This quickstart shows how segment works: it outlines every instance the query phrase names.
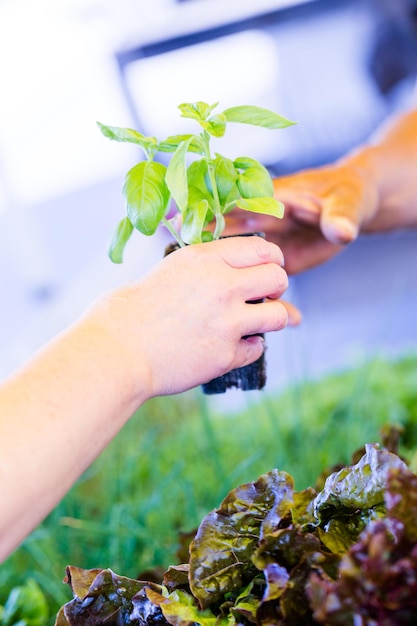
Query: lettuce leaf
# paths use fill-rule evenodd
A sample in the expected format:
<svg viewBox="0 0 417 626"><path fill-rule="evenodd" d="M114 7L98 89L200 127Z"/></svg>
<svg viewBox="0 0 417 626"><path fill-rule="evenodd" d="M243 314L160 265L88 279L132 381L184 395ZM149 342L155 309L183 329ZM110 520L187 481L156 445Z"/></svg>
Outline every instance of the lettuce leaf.
<svg viewBox="0 0 417 626"><path fill-rule="evenodd" d="M417 620L417 477L398 455L375 444L367 444L359 459L354 455L355 462L330 474L318 493L312 488L299 492L295 491L293 478L285 472L275 469L231 491L217 508L203 519L189 546L189 562L171 566L165 573L161 584L132 580L115 574L110 570L85 570L69 566L66 581L72 587L74 599L61 608L54 626L119 626L126 624L133 626L194 626L248 626L253 623L262 626L345 625L354 624L388 626L414 624Z"/></svg>

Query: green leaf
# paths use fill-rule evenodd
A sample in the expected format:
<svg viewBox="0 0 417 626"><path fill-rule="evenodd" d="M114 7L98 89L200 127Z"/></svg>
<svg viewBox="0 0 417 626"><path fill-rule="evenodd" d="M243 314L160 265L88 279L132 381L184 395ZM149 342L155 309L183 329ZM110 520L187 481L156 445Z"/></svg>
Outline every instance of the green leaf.
<svg viewBox="0 0 417 626"><path fill-rule="evenodd" d="M314 501L314 508L315 516L321 521L328 521L334 511L340 508L349 509L365 509L373 507L384 502L384 493L387 487L389 473L395 469L405 469L406 465L398 456L384 449L379 449L376 444L366 444L365 453L355 465L345 467L339 471L331 474L326 480L324 488L316 497Z"/></svg>
<svg viewBox="0 0 417 626"><path fill-rule="evenodd" d="M256 573L252 560L253 553L258 544L263 523L268 517L267 525L279 523L281 511L287 512L293 491L293 480L287 473L274 470L259 477L257 481L242 485L229 493L218 508L210 513L201 523L195 537L190 546L190 585L192 592L204 608L220 600L225 593L238 589L250 582Z"/></svg>
<svg viewBox="0 0 417 626"><path fill-rule="evenodd" d="M22 626L44 626L49 616L48 605L44 594L35 580L29 578L24 585L13 588L8 597L2 613L2 623L6 626L11 626L19 624Z"/></svg>
<svg viewBox="0 0 417 626"><path fill-rule="evenodd" d="M160 602L160 607L165 618L169 624L176 626L184 626L192 624L198 624L201 626L219 626L222 622L209 610L201 611L198 607L195 599L190 594L180 590L176 590L170 594Z"/></svg>
<svg viewBox="0 0 417 626"><path fill-rule="evenodd" d="M283 203L273 198L268 197L266 198L259 198L249 199L241 198L236 201L236 206L244 210L255 213L273 216L278 218L282 218L284 214L284 207Z"/></svg>
<svg viewBox="0 0 417 626"><path fill-rule="evenodd" d="M148 236L154 234L160 222L164 216L167 210L170 197L169 190L165 181L166 167L162 164L152 161L142 161L136 165L127 173L123 189L123 193L127 202L127 214L134 227L142 233Z"/></svg>
<svg viewBox="0 0 417 626"><path fill-rule="evenodd" d="M162 152L174 152L182 142L190 140L188 148L189 152L192 152L202 154L204 153L204 146L200 137L195 135L188 134L182 135L176 135L170 136L163 141L158 144L158 149Z"/></svg>
<svg viewBox="0 0 417 626"><path fill-rule="evenodd" d="M211 221L213 217L214 198L211 192L211 187L208 172L207 163L205 159L200 159L193 162L187 169L188 189L189 193L188 206L190 209L203 199L207 200L207 201L211 211L207 214L207 222Z"/></svg>
<svg viewBox="0 0 417 626"><path fill-rule="evenodd" d="M258 160L255 159L250 157L243 156L235 159L233 162L236 169L244 171L251 167L254 167L259 166L263 167Z"/></svg>
<svg viewBox="0 0 417 626"><path fill-rule="evenodd" d="M183 214L183 219L180 233L183 241L188 244L201 243L202 241L202 232L206 223L206 219L209 208L208 202L205 198L196 203Z"/></svg>
<svg viewBox="0 0 417 626"><path fill-rule="evenodd" d="M210 231L203 231L202 234L202 242L208 242L213 241L213 233Z"/></svg>
<svg viewBox="0 0 417 626"><path fill-rule="evenodd" d="M205 223L210 222L213 218L213 197L206 190L202 190L198 188L193 186L189 186L189 190L188 205L186 212L199 211L198 204L203 201L207 202L208 209L206 214Z"/></svg>
<svg viewBox="0 0 417 626"><path fill-rule="evenodd" d="M342 553L357 540L359 534L370 521L381 518L385 511L385 503L384 496L387 486L390 473L394 470L405 469L406 465L398 456L374 445L366 444L365 453L355 465L345 467L329 476L326 480L324 488L316 497L312 503L315 517L320 523L320 537L323 542L332 552Z"/></svg>
<svg viewBox="0 0 417 626"><path fill-rule="evenodd" d="M236 183L242 197L245 198L256 198L273 197L274 193L273 183L270 175L267 169L259 163L255 166L249 167L238 175Z"/></svg>
<svg viewBox="0 0 417 626"><path fill-rule="evenodd" d="M139 145L146 151L152 151L154 152L157 146L157 139L154 137L148 137L133 129L105 125L98 122L96 123L104 136L114 141L131 143Z"/></svg>
<svg viewBox="0 0 417 626"><path fill-rule="evenodd" d="M188 147L192 141L192 137L189 137L188 139L180 143L172 157L166 171L165 180L169 190L179 210L183 213L186 211L188 204L188 183L186 158Z"/></svg>
<svg viewBox="0 0 417 626"><path fill-rule="evenodd" d="M203 159L199 159L192 162L189 166L187 170L187 176L189 188L194 187L200 191L202 195L208 199L208 195L212 198L210 182L208 174L207 160Z"/></svg>
<svg viewBox="0 0 417 626"><path fill-rule="evenodd" d="M294 494L294 503L292 509L292 522L304 526L311 523L314 523L314 518L313 514L310 510L310 504L317 494L315 488L309 487Z"/></svg>
<svg viewBox="0 0 417 626"><path fill-rule="evenodd" d="M217 189L219 195L220 203L223 207L227 201L238 177L233 161L218 154L217 155L213 162Z"/></svg>
<svg viewBox="0 0 417 626"><path fill-rule="evenodd" d="M203 126L207 131L211 135L217 137L222 137L225 133L227 120L223 114L219 114L209 118L206 123L203 124Z"/></svg>
<svg viewBox="0 0 417 626"><path fill-rule="evenodd" d="M181 112L181 117L193 119L199 122L204 121L207 119L211 112L218 104L217 103L210 105L202 101L196 101L198 102L180 104L178 107Z"/></svg>
<svg viewBox="0 0 417 626"><path fill-rule="evenodd" d="M131 236L134 227L128 217L123 217L120 221L115 230L111 241L109 247L108 253L111 260L115 263L123 263L123 253L126 245Z"/></svg>
<svg viewBox="0 0 417 626"><path fill-rule="evenodd" d="M223 209L223 213L225 214L234 208L236 205L237 200L241 198L241 195L236 183L235 183L231 189L225 201Z"/></svg>
<svg viewBox="0 0 417 626"><path fill-rule="evenodd" d="M240 624L245 623L242 619L242 617L246 618L247 623L252 623L256 624L257 622L256 616L260 605L259 598L249 597L248 598L237 603L232 607L230 609L231 614L235 617L235 623Z"/></svg>
<svg viewBox="0 0 417 626"><path fill-rule="evenodd" d="M226 109L223 113L225 116L228 122L235 122L259 126L270 129L281 129L295 124L297 122L293 122L270 110L261 107L249 105L243 105Z"/></svg>

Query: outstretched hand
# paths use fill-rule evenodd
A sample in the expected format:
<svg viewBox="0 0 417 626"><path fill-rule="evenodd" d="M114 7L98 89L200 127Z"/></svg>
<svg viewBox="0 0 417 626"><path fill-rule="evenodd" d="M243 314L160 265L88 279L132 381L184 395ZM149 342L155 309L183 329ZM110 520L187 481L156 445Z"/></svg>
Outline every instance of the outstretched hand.
<svg viewBox="0 0 417 626"><path fill-rule="evenodd" d="M236 209L229 215L227 232L264 231L267 239L279 245L285 257L285 268L289 274L294 274L324 262L339 252L347 244L355 240L365 220L376 211L376 195L375 190L359 168L348 165L334 165L308 170L274 180L274 195L285 204L285 214L282 221L270 216L252 215Z"/></svg>
<svg viewBox="0 0 417 626"><path fill-rule="evenodd" d="M417 226L417 109L412 109L387 120L369 142L332 164L283 177L274 179L274 196L285 204L285 214L283 219L249 214L237 209L228 215L228 235L239 232L264 231L267 239L278 244L284 253L286 270L290 275L310 268L331 258L357 237L359 233L373 233Z"/></svg>

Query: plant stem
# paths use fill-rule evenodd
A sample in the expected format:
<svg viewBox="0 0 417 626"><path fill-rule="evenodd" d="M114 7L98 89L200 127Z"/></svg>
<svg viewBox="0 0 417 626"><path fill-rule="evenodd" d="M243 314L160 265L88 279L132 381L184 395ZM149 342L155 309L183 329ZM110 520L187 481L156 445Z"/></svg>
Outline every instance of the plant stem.
<svg viewBox="0 0 417 626"><path fill-rule="evenodd" d="M214 201L214 213L216 224L213 236L214 240L219 238L223 230L224 222L222 216L221 206L216 181L215 172L210 150L210 134L205 130L202 135L205 151L208 173L212 189Z"/></svg>
<svg viewBox="0 0 417 626"><path fill-rule="evenodd" d="M178 243L180 247L185 247L186 244L184 242L181 238L177 231L175 229L171 221L166 219L164 216L161 221L162 221L162 223L167 229Z"/></svg>

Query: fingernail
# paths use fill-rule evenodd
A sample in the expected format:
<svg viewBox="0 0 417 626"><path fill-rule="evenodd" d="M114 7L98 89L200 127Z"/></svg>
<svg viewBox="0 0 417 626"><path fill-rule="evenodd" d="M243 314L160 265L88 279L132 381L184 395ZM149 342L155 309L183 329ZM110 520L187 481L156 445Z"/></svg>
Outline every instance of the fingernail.
<svg viewBox="0 0 417 626"><path fill-rule="evenodd" d="M298 326L302 321L302 315L300 311L296 310L297 311L292 311L288 313L288 325L291 326Z"/></svg>
<svg viewBox="0 0 417 626"><path fill-rule="evenodd" d="M328 228L332 230L330 238L336 243L349 243L357 237L358 232L358 228L352 221L347 218L343 217L337 217L332 219L331 223L328 224Z"/></svg>

